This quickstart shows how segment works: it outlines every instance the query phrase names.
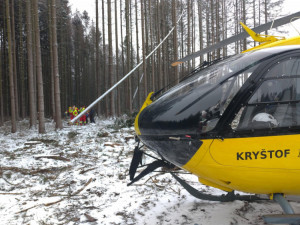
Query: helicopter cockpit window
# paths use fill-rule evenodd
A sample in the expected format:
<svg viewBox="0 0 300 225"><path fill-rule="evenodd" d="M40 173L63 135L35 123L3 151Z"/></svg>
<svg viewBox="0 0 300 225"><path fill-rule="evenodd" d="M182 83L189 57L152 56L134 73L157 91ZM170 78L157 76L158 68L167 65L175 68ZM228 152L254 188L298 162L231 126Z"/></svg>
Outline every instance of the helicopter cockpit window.
<svg viewBox="0 0 300 225"><path fill-rule="evenodd" d="M213 88L221 82L226 80L233 75L246 68L253 68L260 63L262 59L264 59L270 53L262 51L263 52L251 53L246 53L230 57L227 59L218 63L208 67L202 70L190 77L184 80L166 92L161 96L162 100L176 96L179 94L190 92L192 88L197 88L201 87L200 93L197 95L201 95L207 92L208 90Z"/></svg>
<svg viewBox="0 0 300 225"><path fill-rule="evenodd" d="M237 130L258 129L272 129L278 127L291 127L300 125L300 58L291 58L281 62L279 62L268 71L259 87L256 90L248 102L247 106L242 108L232 123L232 128Z"/></svg>
<svg viewBox="0 0 300 225"><path fill-rule="evenodd" d="M206 99L209 99L208 105L209 107L201 111L200 117L201 117L199 126L200 128L200 132L203 133L207 132L213 129L216 125L222 115L233 98L238 91L244 83L250 76L257 67L258 66L254 66L249 69L237 75L230 78L219 87L209 94Z"/></svg>

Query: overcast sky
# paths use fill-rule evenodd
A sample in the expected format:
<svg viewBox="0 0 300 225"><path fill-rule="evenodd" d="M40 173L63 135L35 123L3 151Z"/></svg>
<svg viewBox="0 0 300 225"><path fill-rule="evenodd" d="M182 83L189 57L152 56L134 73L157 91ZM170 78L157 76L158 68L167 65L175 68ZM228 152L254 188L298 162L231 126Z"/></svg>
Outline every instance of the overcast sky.
<svg viewBox="0 0 300 225"><path fill-rule="evenodd" d="M83 12L85 9L88 12L90 17L95 21L95 0L69 0L69 3L71 7L73 13L74 11L75 13L76 9L81 12ZM101 5L101 3L99 3L99 8ZM99 9L100 11L100 8Z"/></svg>
<svg viewBox="0 0 300 225"><path fill-rule="evenodd" d="M72 13L76 11L76 9L82 13L85 9L89 14L90 18L94 20L95 22L95 0L69 0L70 5L72 9ZM291 0L285 0L285 2L283 6L283 10L282 10L284 15L287 15L291 13L294 13L300 10L300 8L294 6L298 3L295 3L299 1ZM288 37L294 36L300 34L289 24L284 27L289 31L286 35ZM293 22L294 26L296 26L300 33L300 20L299 18L299 22ZM99 9L101 12L101 1L99 0ZM275 32L274 35L276 35Z"/></svg>

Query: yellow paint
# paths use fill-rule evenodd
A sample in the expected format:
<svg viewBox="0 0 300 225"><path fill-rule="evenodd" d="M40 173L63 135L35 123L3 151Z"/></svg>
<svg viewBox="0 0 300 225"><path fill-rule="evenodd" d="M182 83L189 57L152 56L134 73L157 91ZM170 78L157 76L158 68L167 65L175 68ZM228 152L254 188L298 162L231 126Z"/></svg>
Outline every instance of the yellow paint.
<svg viewBox="0 0 300 225"><path fill-rule="evenodd" d="M205 184L225 190L237 190L252 193L264 194L281 193L292 195L300 195L300 135L283 135L281 136L258 137L246 138L235 138L222 140L216 139L205 140L199 150L183 168L198 176L200 181L203 181ZM256 160L253 152L260 152L264 150L272 152L272 157L265 158L257 155ZM244 157L245 152L251 152L252 159ZM280 151L288 150L289 154L281 155ZM244 160L238 159L237 154L243 152L242 157ZM277 150L277 158L275 154Z"/></svg>
<svg viewBox="0 0 300 225"><path fill-rule="evenodd" d="M184 62L178 61L171 64L173 67L174 67L179 65L183 63Z"/></svg>
<svg viewBox="0 0 300 225"><path fill-rule="evenodd" d="M261 43L265 43L265 42L269 43L285 39L286 38L278 36L266 35L258 34L256 33L244 24L245 23L240 22L240 23L242 26L250 36L251 36L253 40Z"/></svg>
<svg viewBox="0 0 300 225"><path fill-rule="evenodd" d="M243 53L251 51L260 49L273 47L280 46L295 45L299 45L300 43L300 36L295 37L287 39L286 39L283 37L268 35L264 35L258 34L256 33L244 24L241 21L240 23L247 32L252 38L255 41L263 43L257 46L246 50L241 53Z"/></svg>
<svg viewBox="0 0 300 225"><path fill-rule="evenodd" d="M135 130L137 135L141 135L141 133L138 126L138 122L139 116L143 109L145 108L152 103L151 97L154 92L150 92L152 93L149 93L147 97L140 110L135 119L135 123L134 124Z"/></svg>
<svg viewBox="0 0 300 225"><path fill-rule="evenodd" d="M233 191L233 190L227 187L223 186L222 185L211 182L202 178L199 178L199 182L205 185L220 189L224 191L230 192Z"/></svg>
<svg viewBox="0 0 300 225"><path fill-rule="evenodd" d="M274 42L270 43L265 43L260 45L246 50L241 53L243 53L255 50L266 48L268 48L280 46L296 45L300 45L300 36L296 36L298 37L295 37L287 39Z"/></svg>

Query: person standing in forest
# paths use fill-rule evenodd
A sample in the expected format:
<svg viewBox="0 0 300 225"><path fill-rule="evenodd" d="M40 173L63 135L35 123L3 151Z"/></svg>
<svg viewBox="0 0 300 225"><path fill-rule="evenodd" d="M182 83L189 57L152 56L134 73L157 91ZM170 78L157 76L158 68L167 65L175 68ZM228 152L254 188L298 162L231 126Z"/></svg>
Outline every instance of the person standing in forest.
<svg viewBox="0 0 300 225"><path fill-rule="evenodd" d="M89 110L89 113L90 123L95 123L95 118L94 120L95 115L95 111L96 110L93 109Z"/></svg>

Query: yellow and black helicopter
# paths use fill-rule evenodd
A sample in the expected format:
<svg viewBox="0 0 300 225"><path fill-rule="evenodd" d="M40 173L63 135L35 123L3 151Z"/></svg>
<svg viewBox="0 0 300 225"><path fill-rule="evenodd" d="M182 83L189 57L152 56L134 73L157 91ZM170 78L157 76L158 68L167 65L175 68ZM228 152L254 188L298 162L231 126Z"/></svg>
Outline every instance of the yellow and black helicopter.
<svg viewBox="0 0 300 225"><path fill-rule="evenodd" d="M202 184L218 188L229 193L222 196L212 196L199 192L173 173L171 173L193 196L203 199L215 201L252 200L262 200L257 195L268 195L279 203L286 215L270 215L264 217L266 223L283 223L300 224L300 214L295 214L292 208L285 198L286 195L300 195L300 36L286 39L274 36L259 35L257 33L286 24L292 19L300 16L300 12L257 27L252 30L242 23L246 31L184 58L173 64L175 65L184 62L249 36L262 44L239 54L205 67L196 68L190 76L158 97L153 93L149 94L135 121L135 128L138 140L162 158L153 162L135 178L134 176L137 168L141 161L143 153L139 144L135 149L130 171L131 184L152 171L160 167L179 167L197 176ZM255 194L255 195L235 195L234 190Z"/></svg>

